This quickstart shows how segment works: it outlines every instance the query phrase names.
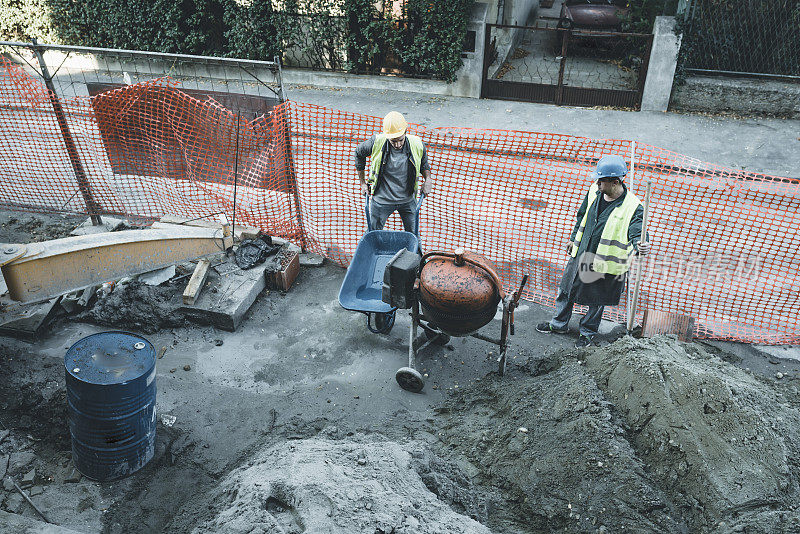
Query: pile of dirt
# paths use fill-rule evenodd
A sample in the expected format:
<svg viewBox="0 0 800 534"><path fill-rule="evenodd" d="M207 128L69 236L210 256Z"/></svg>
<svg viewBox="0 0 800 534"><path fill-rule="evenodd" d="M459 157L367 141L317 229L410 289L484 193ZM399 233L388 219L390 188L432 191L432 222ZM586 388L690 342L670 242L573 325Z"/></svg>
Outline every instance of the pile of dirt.
<svg viewBox="0 0 800 534"><path fill-rule="evenodd" d="M11 212L0 212L0 242L7 243L28 243L68 237L72 230L82 224L87 217L58 214L42 214Z"/></svg>
<svg viewBox="0 0 800 534"><path fill-rule="evenodd" d="M474 478L479 484L498 488L503 494L504 507L489 515L487 525L498 532L544 532L556 530L574 532L613 532L629 529L639 532L679 532L685 529L666 495L654 484L630 443L626 440L624 427L613 414L613 408L579 361L564 355L552 354L545 358L532 361L521 376L513 374L504 378L489 376L479 383L459 389L441 409L443 454L462 456L479 469Z"/></svg>
<svg viewBox="0 0 800 534"><path fill-rule="evenodd" d="M734 531L761 532L800 531L800 413L797 403L776 389L773 381L760 379L707 353L697 345L678 343L665 337L646 340L624 339L586 356L586 368L625 421L628 438L659 487L667 493L693 532L722 526Z"/></svg>
<svg viewBox="0 0 800 534"><path fill-rule="evenodd" d="M756 377L704 351L701 347L662 337L646 340L625 338L602 348L573 353L554 353L530 361L521 371L503 379L490 376L453 394L440 411L442 422L440 455L465 460L478 467L471 482L500 489L506 506L492 511L484 523L495 531L514 532L568 531L575 532L614 532L628 529L638 532L755 532L800 531L800 468L800 415L796 399L777 390L772 381Z"/></svg>
<svg viewBox="0 0 800 534"><path fill-rule="evenodd" d="M213 493L209 505L215 516L197 525L193 533L278 533L323 532L348 534L357 532L434 534L489 533L488 529L476 521L454 511L428 487L423 479L436 486L447 486L449 494L458 495L466 502L478 503L482 500L470 487L464 476L451 468L449 473L455 473L456 479L449 479L430 461L442 463L420 442L413 441L403 444L360 436L344 440L314 438L280 443L259 452L249 463L228 475ZM437 477L430 476L433 470L441 474Z"/></svg>
<svg viewBox="0 0 800 534"><path fill-rule="evenodd" d="M132 282L116 288L111 294L97 300L91 308L77 315L74 319L100 325L139 331L152 334L166 328L180 327L186 324L185 315L174 312L182 305L182 290L170 283L158 286L152 286L136 282Z"/></svg>

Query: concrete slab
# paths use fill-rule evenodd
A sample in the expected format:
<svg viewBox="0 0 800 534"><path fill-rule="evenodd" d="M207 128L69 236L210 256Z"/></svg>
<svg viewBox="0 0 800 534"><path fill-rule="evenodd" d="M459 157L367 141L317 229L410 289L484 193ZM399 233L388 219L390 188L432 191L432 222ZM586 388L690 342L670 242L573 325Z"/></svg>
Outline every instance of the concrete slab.
<svg viewBox="0 0 800 534"><path fill-rule="evenodd" d="M303 253L299 255L300 266L307 267L318 267L323 265L324 261L324 257L318 254L310 253Z"/></svg>
<svg viewBox="0 0 800 534"><path fill-rule="evenodd" d="M126 220L106 216L102 216L101 219L103 224L98 226L93 225L91 218L86 219L86 221L69 234L74 236L85 235L114 231L125 225Z"/></svg>
<svg viewBox="0 0 800 534"><path fill-rule="evenodd" d="M771 357L781 359L800 361L800 346L780 346L758 345L753 345L753 348Z"/></svg>
<svg viewBox="0 0 800 534"><path fill-rule="evenodd" d="M202 293L194 305L183 305L176 311L184 314L188 317L202 322L206 322L226 331L235 331L240 324L252 304L266 287L266 279L265 272L272 267L269 261L248 270L235 269L221 270L225 274L213 275L217 278L210 283L211 287Z"/></svg>
<svg viewBox="0 0 800 534"><path fill-rule="evenodd" d="M22 305L8 300L5 296L2 300L9 305L6 312L0 314L0 335L4 335L29 340L35 339L45 331L48 322L55 314L56 305L60 302L60 297L42 303Z"/></svg>

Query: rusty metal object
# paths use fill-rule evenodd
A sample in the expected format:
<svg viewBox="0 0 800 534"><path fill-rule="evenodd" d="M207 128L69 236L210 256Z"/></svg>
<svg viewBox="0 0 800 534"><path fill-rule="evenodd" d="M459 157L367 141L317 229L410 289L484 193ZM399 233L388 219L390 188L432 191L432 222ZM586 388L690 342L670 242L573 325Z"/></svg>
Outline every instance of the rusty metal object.
<svg viewBox="0 0 800 534"><path fill-rule="evenodd" d="M498 276L492 263L480 254L457 249L454 253L442 252L427 253L423 258L420 279L419 296L423 317L449 335L460 336L468 335L490 322L496 313L498 304L505 296Z"/></svg>
<svg viewBox="0 0 800 534"><path fill-rule="evenodd" d="M65 293L115 280L221 252L232 245L232 237L223 237L221 230L176 226L170 229L131 230L71 237L26 245L0 245L0 251L9 256L16 256L19 250L12 247L21 246L24 253L2 265L2 273L8 287L10 299L21 302L41 302Z"/></svg>

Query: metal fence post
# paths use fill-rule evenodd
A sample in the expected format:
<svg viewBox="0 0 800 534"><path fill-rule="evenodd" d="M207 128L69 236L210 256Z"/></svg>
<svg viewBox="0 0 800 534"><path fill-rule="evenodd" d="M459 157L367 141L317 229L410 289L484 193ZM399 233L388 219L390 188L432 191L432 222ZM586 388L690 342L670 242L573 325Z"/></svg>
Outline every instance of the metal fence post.
<svg viewBox="0 0 800 534"><path fill-rule="evenodd" d="M563 100L563 80L568 48L568 42L570 31L569 29L562 29L562 46L559 73L555 105L561 105Z"/></svg>
<svg viewBox="0 0 800 534"><path fill-rule="evenodd" d="M52 79L43 56L44 47L38 45L37 40L33 39L33 49L41 69L41 73L48 91L48 96L56 116L73 170L93 225L98 226L103 224L100 215L100 207L94 199L90 186L75 143L68 125L63 109L56 93Z"/></svg>

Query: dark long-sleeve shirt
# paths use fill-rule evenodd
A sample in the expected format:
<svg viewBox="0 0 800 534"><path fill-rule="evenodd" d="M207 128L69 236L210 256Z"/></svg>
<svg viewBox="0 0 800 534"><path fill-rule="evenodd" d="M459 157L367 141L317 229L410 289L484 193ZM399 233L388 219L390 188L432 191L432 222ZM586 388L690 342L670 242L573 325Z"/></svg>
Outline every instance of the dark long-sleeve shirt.
<svg viewBox="0 0 800 534"><path fill-rule="evenodd" d="M600 199L596 199L588 210L586 225L578 250L577 256L570 259L561 281L559 298L568 298L574 302L587 305L618 305L625 283L626 275L620 276L596 273L594 281L587 281L594 277L579 277L580 265L585 253L596 253L604 227L613 210L622 203L627 192L627 187L625 193L613 201L606 204L605 209L599 214ZM641 238L644 208L640 205L633 214L628 230L628 239L636 249ZM577 212L577 221L570 236L573 243L583 217L587 210L589 198L588 192Z"/></svg>
<svg viewBox="0 0 800 534"><path fill-rule="evenodd" d="M387 152L381 176L373 197L373 201L379 204L398 204L407 202L413 199L416 177L413 172L413 164L410 160L411 154L409 143L406 141L401 149L395 149L388 140L384 148ZM355 166L357 170L365 170L367 158L371 155L376 135L373 135L367 140L359 144L354 153ZM430 169L427 153L427 149L423 146L423 151L420 168L421 173Z"/></svg>

